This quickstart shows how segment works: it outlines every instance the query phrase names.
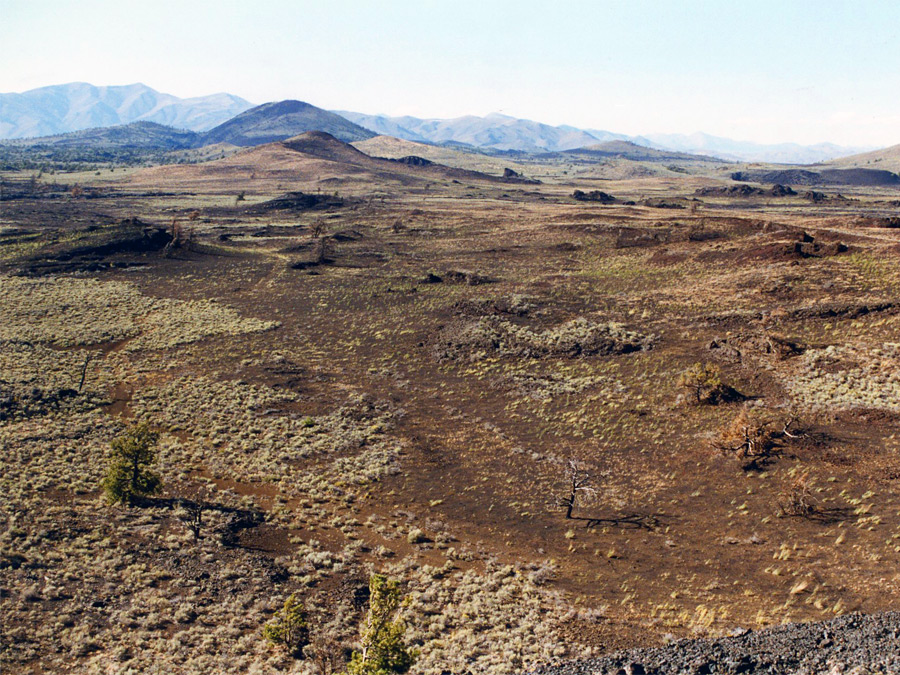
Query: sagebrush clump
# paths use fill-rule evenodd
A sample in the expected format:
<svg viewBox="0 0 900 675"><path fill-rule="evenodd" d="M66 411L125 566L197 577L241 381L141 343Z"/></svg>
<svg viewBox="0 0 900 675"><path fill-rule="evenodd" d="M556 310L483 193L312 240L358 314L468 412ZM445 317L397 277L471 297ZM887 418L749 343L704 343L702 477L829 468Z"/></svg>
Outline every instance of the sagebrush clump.
<svg viewBox="0 0 900 675"><path fill-rule="evenodd" d="M730 386L723 382L720 368L715 364L697 362L682 372L678 380L678 386L686 391L690 401L698 405L705 404L713 405L730 400L740 398L739 394Z"/></svg>

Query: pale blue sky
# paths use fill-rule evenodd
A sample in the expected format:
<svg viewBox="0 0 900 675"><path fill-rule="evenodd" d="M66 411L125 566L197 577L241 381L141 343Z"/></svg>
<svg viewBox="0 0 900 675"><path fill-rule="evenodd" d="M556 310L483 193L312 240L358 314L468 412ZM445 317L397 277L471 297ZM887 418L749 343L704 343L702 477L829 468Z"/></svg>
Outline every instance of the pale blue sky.
<svg viewBox="0 0 900 675"><path fill-rule="evenodd" d="M831 142L881 146L900 143L900 0L795 0L740 2L729 0L597 0L593 2L474 1L265 1L248 2L171 0L0 0L0 91L9 92L74 81L105 85L139 82L182 97L228 91L256 103L295 97L325 108L426 117L448 117L497 111L553 124L566 124L632 134L700 131L758 142Z"/></svg>

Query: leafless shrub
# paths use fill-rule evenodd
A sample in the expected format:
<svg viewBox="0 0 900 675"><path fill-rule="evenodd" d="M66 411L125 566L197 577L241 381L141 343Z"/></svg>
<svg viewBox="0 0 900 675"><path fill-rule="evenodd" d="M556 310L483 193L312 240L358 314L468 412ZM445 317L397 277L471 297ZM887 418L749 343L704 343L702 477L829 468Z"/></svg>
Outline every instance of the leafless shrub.
<svg viewBox="0 0 900 675"><path fill-rule="evenodd" d="M345 649L337 637L328 631L314 635L304 650L304 654L313 664L320 675L332 675L342 670L346 662Z"/></svg>
<svg viewBox="0 0 900 675"><path fill-rule="evenodd" d="M713 442L713 446L724 455L737 457L743 460L748 460L747 468L752 468L758 466L760 462L772 456L776 449L778 436L777 427L773 421L761 419L744 407L719 433Z"/></svg>
<svg viewBox="0 0 900 675"><path fill-rule="evenodd" d="M177 489L180 512L179 517L188 527L196 540L202 539L202 530L204 526L203 514L215 506L211 503L212 495L210 489L202 484L195 486L183 486Z"/></svg>
<svg viewBox="0 0 900 675"><path fill-rule="evenodd" d="M588 494L593 493L597 490L591 485L592 477L583 465L575 460L568 460L566 467L567 492L557 500L557 505L566 509L566 518L571 520L574 507L580 494Z"/></svg>
<svg viewBox="0 0 900 675"><path fill-rule="evenodd" d="M535 565L533 570L527 574L529 580L537 586L541 586L553 580L557 577L558 571L556 564L551 561L545 561L543 564Z"/></svg>
<svg viewBox="0 0 900 675"><path fill-rule="evenodd" d="M175 250L183 248L190 250L193 246L193 228L186 228L179 222L177 218L173 218L170 227L171 238L167 245L163 248L163 256L170 257ZM189 221L193 223L199 218L199 212L195 211L189 214Z"/></svg>
<svg viewBox="0 0 900 675"><path fill-rule="evenodd" d="M794 480L778 502L778 517L792 516L801 517L811 517L819 511L819 504L812 492L813 484L807 471Z"/></svg>
<svg viewBox="0 0 900 675"><path fill-rule="evenodd" d="M321 265L329 262L329 255L331 251L330 237L322 237L318 239L318 245L316 251L316 263Z"/></svg>

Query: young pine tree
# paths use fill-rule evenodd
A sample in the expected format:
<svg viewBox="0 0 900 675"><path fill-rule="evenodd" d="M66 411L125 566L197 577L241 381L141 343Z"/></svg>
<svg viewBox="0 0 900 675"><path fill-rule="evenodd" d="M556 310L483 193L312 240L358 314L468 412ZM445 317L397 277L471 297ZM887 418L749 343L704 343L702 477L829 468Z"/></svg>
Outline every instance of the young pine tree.
<svg viewBox="0 0 900 675"><path fill-rule="evenodd" d="M370 580L370 607L363 629L361 650L354 653L346 671L348 675L389 675L406 673L415 661L417 653L404 645L403 638L405 627L402 621L394 619L402 601L398 582L376 573Z"/></svg>
<svg viewBox="0 0 900 675"><path fill-rule="evenodd" d="M158 440L158 433L152 432L146 422L129 428L123 435L113 440L111 445L112 451L109 465L102 486L108 500L112 503L130 503L137 497L153 494L159 491L161 484L160 478L147 467L155 461L155 446Z"/></svg>
<svg viewBox="0 0 900 675"><path fill-rule="evenodd" d="M263 629L263 636L272 643L281 646L294 658L302 658L304 648L309 642L309 631L306 616L306 612L302 603L293 594L286 600L282 609L278 611L273 619Z"/></svg>

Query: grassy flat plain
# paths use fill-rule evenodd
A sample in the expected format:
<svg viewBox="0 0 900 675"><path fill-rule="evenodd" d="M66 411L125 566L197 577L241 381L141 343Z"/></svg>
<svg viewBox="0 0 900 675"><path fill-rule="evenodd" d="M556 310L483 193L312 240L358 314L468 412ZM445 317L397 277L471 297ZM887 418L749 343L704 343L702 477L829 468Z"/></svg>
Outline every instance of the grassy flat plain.
<svg viewBox="0 0 900 675"><path fill-rule="evenodd" d="M352 650L364 615L368 575L380 571L402 581L408 641L421 651L412 673L516 673L544 663L691 636L896 608L900 590L900 228L896 227L897 189L840 187L815 204L802 196L694 196L698 188L732 185L722 162L673 168L636 162L522 159L512 167L543 183L503 182L495 158L479 157L467 168L453 151L454 169L380 161L316 134L199 164L77 175L5 174L0 217L0 427L2 669L9 673L317 672L314 660L295 660L263 640L261 630L293 592L307 605L311 633ZM164 490L137 507L108 506L100 489L113 439L140 420L161 433L156 465ZM697 405L682 375L696 363L709 364L730 393ZM769 430L763 455L721 451L742 432ZM592 480L565 518L571 461ZM180 499L208 503L199 540L191 531ZM610 205L572 199L573 190L601 190L618 198ZM300 190L318 203L271 201ZM181 246L161 246L174 228Z"/></svg>

